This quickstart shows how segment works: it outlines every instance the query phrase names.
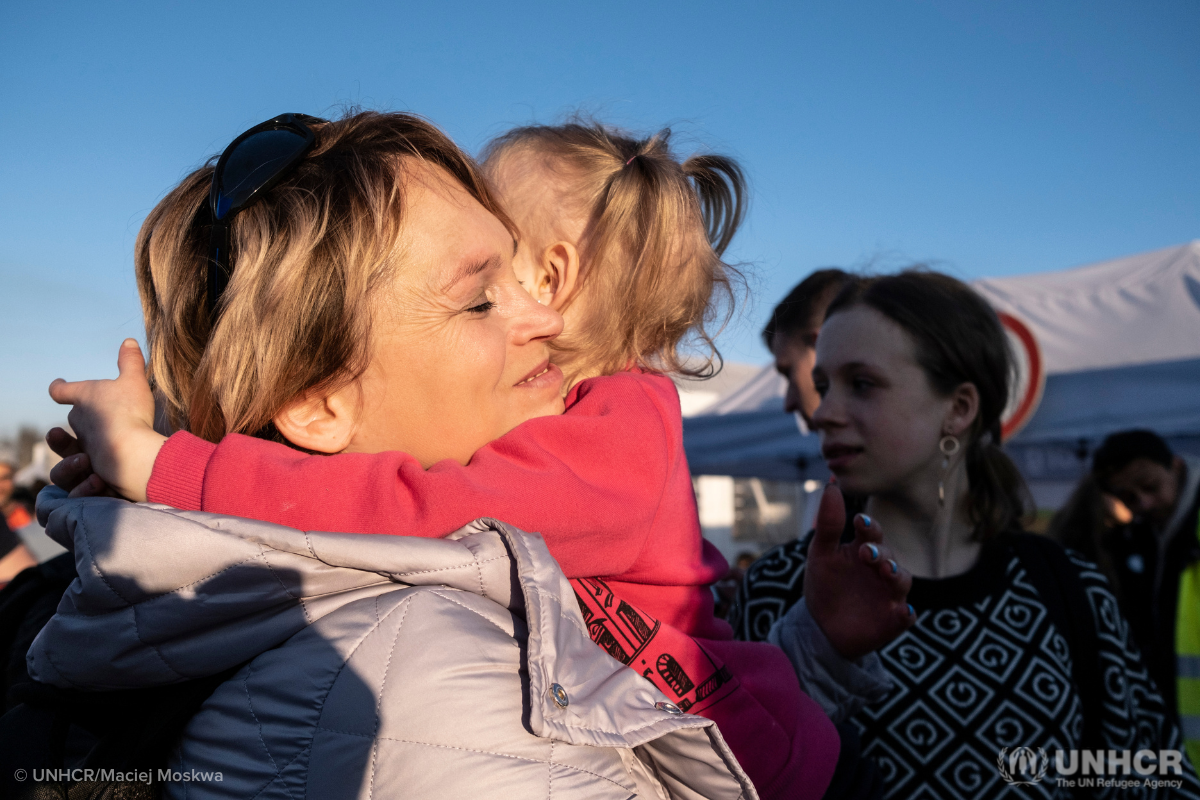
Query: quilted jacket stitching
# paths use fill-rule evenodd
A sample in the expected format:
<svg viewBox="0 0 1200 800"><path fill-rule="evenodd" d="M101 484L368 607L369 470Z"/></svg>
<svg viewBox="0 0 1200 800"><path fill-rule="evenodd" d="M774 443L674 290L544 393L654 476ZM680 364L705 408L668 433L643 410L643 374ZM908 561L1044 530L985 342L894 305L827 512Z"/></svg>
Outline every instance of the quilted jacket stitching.
<svg viewBox="0 0 1200 800"><path fill-rule="evenodd" d="M86 524L80 519L80 525L83 529L83 541L87 551L86 555L90 562L94 572L115 595L127 604L133 619L133 630L139 641L149 649L169 671L178 677L185 679L189 677L174 667L166 658L157 645L145 640L142 635L136 606L121 594L109 581L100 568L95 558L89 538ZM60 677L64 674L47 649L46 654L47 658L59 673Z"/></svg>
<svg viewBox="0 0 1200 800"><path fill-rule="evenodd" d="M473 609L453 598L444 594L436 588L431 588L431 593L479 617L487 623L501 631L507 636L511 637L512 633L506 630L500 625L475 609Z"/></svg>
<svg viewBox="0 0 1200 800"><path fill-rule="evenodd" d="M261 558L263 554L260 549L260 554L255 555L189 583L166 592L136 600L130 600L124 597L101 576L105 583L118 597L131 606L148 603L176 593L184 589L189 588L249 562ZM205 527L215 531L221 531L220 527L206 522ZM87 526L83 519L80 519L78 524L84 528L85 541L87 536ZM156 509L145 509L150 512L165 513ZM93 557L92 562L97 569L97 574L101 574ZM177 517L177 514L168 514L168 516Z"/></svg>
<svg viewBox="0 0 1200 800"><path fill-rule="evenodd" d="M390 741L408 744L473 753L507 759L548 765L587 774L617 786L624 790L629 788L612 779L578 766L512 754L457 746L392 737L374 737L381 741ZM350 731L345 731L318 726L317 730L329 733L366 738L372 735Z"/></svg>
<svg viewBox="0 0 1200 800"><path fill-rule="evenodd" d="M558 618L574 627L581 635L590 639L590 633L571 616L563 611L559 598L555 595L545 591L540 586L532 586L532 590L540 597L558 608Z"/></svg>
<svg viewBox="0 0 1200 800"><path fill-rule="evenodd" d="M56 610L56 616L81 619L88 619L126 611L131 605L126 608L114 610L106 610L93 615L81 612L76 609ZM310 602L314 600L344 594L347 590L343 588L336 588L329 591L309 594L298 600L302 602ZM353 587L354 590L367 589L386 585L397 586L395 581L385 579L372 583L366 583ZM157 595L153 600L167 595ZM407 585L399 588L409 588Z"/></svg>
<svg viewBox="0 0 1200 800"><path fill-rule="evenodd" d="M305 754L311 751L313 742L311 741L299 750L295 755L281 766L276 774L253 796L252 800L256 800L261 794L269 789L278 782L281 782L285 780L284 772L294 763Z"/></svg>
<svg viewBox="0 0 1200 800"><path fill-rule="evenodd" d="M398 578L411 576L431 574L448 571L469 569L473 566L478 567L484 564L500 561L509 560L508 555L503 555L491 558L439 568L434 569L388 573Z"/></svg>
<svg viewBox="0 0 1200 800"><path fill-rule="evenodd" d="M157 647L145 641L142 637L139 629L136 609L129 605L132 612L134 631L139 641L153 652L168 670L178 677L184 678L188 677L177 670L165 659ZM87 540L86 525L84 529L83 543L87 551L87 556L97 577L119 598L128 604L128 602L109 582L97 565L92 555L91 546ZM58 674L60 678L66 679L70 683L75 684L65 677L66 673L56 660L50 648L46 647L43 652L46 659ZM125 610L121 609L118 613Z"/></svg>
<svg viewBox="0 0 1200 800"><path fill-rule="evenodd" d="M423 575L455 570L468 569L474 565L480 573L480 587L482 593L483 587L481 565L508 559L507 555L497 556L492 558L480 560L472 554L472 559L471 563L465 563L434 569L398 572L388 572L387 574L400 578L407 576ZM330 564L316 553L311 540L310 532L304 531L304 535L307 548L313 559L325 564Z"/></svg>
<svg viewBox="0 0 1200 800"><path fill-rule="evenodd" d="M260 553L230 565L225 568L169 591L135 600L125 600L131 607L151 603L166 598L230 571L254 561L263 560L264 554Z"/></svg>
<svg viewBox="0 0 1200 800"><path fill-rule="evenodd" d="M83 519L79 519L77 527L82 530L82 539L86 547L86 555L94 573L114 595L128 606L132 606L134 604L127 598L109 581L107 577L100 568L94 553L91 543L87 524Z"/></svg>
<svg viewBox="0 0 1200 800"><path fill-rule="evenodd" d="M388 675L398 639L401 632L408 612L416 600L410 600L406 605L402 616L397 624L384 669L376 702L376 722L375 726L376 742L372 747L371 770L368 786L368 798L373 796L377 768L378 746L377 742L382 711L383 700L386 693Z"/></svg>
<svg viewBox="0 0 1200 800"><path fill-rule="evenodd" d="M275 776L268 784L272 783L282 775L282 770L279 766L265 741L262 724L253 708L253 702L248 681L253 672L252 665L247 665L245 672L242 679L243 689L246 696L247 706L258 730L258 738L275 771ZM290 788L285 785L284 788L289 796L293 796Z"/></svg>
<svg viewBox="0 0 1200 800"><path fill-rule="evenodd" d="M271 780L263 784L263 788L256 792L251 800L258 800L259 796L261 795L277 783L282 783L285 779L282 772L294 764L306 753L312 751L312 740L307 745L301 747L299 752L287 760L276 774L271 776ZM287 784L283 784L283 788L287 790L288 794L292 794L292 790L287 788Z"/></svg>
<svg viewBox="0 0 1200 800"><path fill-rule="evenodd" d="M318 700L314 703L314 707L323 708L330 693L348 664L364 641L378 628L382 621L403 606L406 612L413 598L407 597L402 599L386 614L381 619L378 615L378 606L379 596L375 600L376 616L377 620L375 624L365 631L347 654L338 670L328 684ZM318 724L313 726L312 731L308 738L308 744L304 747L275 774L254 796L256 798L282 776L282 769L286 769L294 761L312 748L316 731L323 730L338 733L350 733L324 728ZM367 734L352 734L362 736L367 736Z"/></svg>
<svg viewBox="0 0 1200 800"><path fill-rule="evenodd" d="M305 598L301 596L294 595L277 573L267 556L267 552L268 548L260 546L263 559L263 563L267 566L268 570L278 583L288 597L297 600L305 616L306 622L310 624L314 621L309 613Z"/></svg>

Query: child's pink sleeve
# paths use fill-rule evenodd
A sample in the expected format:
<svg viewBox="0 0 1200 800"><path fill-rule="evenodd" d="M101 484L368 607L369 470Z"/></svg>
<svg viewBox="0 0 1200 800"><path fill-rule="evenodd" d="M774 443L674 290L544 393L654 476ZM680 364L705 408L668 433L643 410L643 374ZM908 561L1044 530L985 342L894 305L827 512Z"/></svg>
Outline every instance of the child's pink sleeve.
<svg viewBox="0 0 1200 800"><path fill-rule="evenodd" d="M150 500L185 508L253 518L307 530L441 537L480 517L492 517L543 535L568 577L619 575L633 565L654 520L672 466L672 453L681 451L679 426L666 423L679 415L677 396L668 378L625 373L581 383L577 397L564 415L530 420L477 451L467 466L444 460L425 471L413 457L398 452L310 456L280 444L234 434L214 445L182 432L170 437L157 458L147 492Z"/></svg>

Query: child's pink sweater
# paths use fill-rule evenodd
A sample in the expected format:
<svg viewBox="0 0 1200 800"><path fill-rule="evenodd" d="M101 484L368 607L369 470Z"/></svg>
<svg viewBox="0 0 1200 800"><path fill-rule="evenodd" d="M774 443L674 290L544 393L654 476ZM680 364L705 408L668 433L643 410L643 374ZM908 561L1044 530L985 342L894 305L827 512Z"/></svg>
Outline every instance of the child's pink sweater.
<svg viewBox="0 0 1200 800"><path fill-rule="evenodd" d="M577 592L594 640L613 655L650 678L684 709L713 719L764 798L819 798L828 784L840 749L836 729L815 703L802 693L787 657L770 645L733 641L730 626L714 617L710 585L725 574L728 563L702 535L683 445L679 399L672 381L661 375L627 372L582 382L569 392L564 415L530 420L476 452L467 466L445 460L426 470L412 457L399 452L309 456L285 446L234 434L215 445L184 432L171 436L158 455L147 491L150 500L178 507L259 519L301 529L440 537L479 517L493 517L542 536Z"/></svg>

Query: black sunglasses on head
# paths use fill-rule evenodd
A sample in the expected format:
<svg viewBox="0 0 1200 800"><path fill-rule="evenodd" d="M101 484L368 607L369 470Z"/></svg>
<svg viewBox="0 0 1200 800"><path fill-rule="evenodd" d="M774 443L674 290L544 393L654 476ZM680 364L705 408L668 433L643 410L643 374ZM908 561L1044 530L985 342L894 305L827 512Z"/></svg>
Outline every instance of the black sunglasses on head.
<svg viewBox="0 0 1200 800"><path fill-rule="evenodd" d="M232 272L230 224L235 215L251 205L290 172L315 145L315 135L309 125L327 122L322 119L302 114L289 113L275 117L248 130L239 136L224 150L215 168L209 198L209 209L212 220L207 276L209 314L215 319L218 301L228 282Z"/></svg>

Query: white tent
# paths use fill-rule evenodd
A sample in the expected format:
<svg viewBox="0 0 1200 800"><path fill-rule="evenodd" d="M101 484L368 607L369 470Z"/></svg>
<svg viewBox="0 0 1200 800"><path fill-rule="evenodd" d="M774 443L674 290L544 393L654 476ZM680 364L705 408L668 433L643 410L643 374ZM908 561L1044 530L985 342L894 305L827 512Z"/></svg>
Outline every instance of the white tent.
<svg viewBox="0 0 1200 800"><path fill-rule="evenodd" d="M974 287L999 311L1014 341L1021 378L1008 412L1014 425L1023 424L1005 446L1032 483L1073 481L1083 472L1089 451L1109 432L1136 427L1151 428L1168 438L1179 451L1200 452L1200 240L1184 245L1060 272L975 281ZM685 443L692 472L783 479L821 478L825 475L816 435L805 435L792 416L782 412L784 382L769 366L742 384L726 392L699 415L685 419Z"/></svg>

